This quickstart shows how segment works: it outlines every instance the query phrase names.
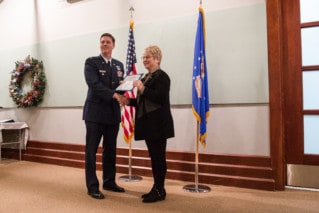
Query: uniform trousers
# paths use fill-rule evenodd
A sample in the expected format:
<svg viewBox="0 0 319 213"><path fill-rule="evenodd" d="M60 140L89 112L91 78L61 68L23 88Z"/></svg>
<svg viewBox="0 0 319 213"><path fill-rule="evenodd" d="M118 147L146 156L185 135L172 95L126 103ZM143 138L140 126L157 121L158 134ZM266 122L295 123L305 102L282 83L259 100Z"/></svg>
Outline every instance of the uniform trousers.
<svg viewBox="0 0 319 213"><path fill-rule="evenodd" d="M85 165L86 185L89 192L95 192L99 190L99 182L96 173L96 155L100 142L103 136L102 151L102 174L103 184L115 183L116 167L116 149L117 137L119 129L119 124L111 125L107 124L103 124L91 122L86 121L86 137L85 160Z"/></svg>

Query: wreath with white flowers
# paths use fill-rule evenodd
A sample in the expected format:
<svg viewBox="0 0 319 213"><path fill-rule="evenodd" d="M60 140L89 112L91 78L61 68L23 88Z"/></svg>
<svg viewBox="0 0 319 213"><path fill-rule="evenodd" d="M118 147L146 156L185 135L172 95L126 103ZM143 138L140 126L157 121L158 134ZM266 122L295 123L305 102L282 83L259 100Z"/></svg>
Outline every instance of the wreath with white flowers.
<svg viewBox="0 0 319 213"><path fill-rule="evenodd" d="M33 58L29 56L24 60L15 62L16 67L11 73L11 79L9 87L9 91L10 95L18 108L25 108L29 107L36 106L43 100L46 84L46 80L45 75L43 71L43 62ZM27 92L23 92L22 84L24 77L27 72L31 72L31 90Z"/></svg>

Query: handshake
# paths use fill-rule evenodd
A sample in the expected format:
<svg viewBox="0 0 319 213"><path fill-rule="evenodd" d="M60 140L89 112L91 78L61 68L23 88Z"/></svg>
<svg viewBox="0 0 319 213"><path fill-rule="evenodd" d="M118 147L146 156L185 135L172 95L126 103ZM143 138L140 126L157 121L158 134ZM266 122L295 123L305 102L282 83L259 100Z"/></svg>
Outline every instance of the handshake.
<svg viewBox="0 0 319 213"><path fill-rule="evenodd" d="M128 98L124 95L122 95L118 93L114 93L113 98L117 100L121 106L128 105L130 103L130 99ZM139 92L142 93L143 93L145 87L144 86L144 85L141 80L134 80L133 83L133 87L136 87Z"/></svg>
<svg viewBox="0 0 319 213"><path fill-rule="evenodd" d="M113 98L116 99L121 106L128 105L129 103L129 98L128 98L124 95L122 95L118 93L114 93Z"/></svg>

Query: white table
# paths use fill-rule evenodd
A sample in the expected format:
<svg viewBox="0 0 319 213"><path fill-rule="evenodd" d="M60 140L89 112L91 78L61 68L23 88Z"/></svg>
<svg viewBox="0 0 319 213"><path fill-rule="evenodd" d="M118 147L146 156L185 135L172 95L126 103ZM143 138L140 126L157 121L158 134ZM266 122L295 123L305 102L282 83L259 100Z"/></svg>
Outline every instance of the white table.
<svg viewBox="0 0 319 213"><path fill-rule="evenodd" d="M15 144L19 144L19 158L21 161L21 149L25 149L27 141L28 141L29 129L28 125L24 122L14 122L10 123L0 123L0 162L1 160L1 150L2 146L6 146ZM18 138L17 136L13 141L4 141L3 136L3 130L17 130L18 134Z"/></svg>

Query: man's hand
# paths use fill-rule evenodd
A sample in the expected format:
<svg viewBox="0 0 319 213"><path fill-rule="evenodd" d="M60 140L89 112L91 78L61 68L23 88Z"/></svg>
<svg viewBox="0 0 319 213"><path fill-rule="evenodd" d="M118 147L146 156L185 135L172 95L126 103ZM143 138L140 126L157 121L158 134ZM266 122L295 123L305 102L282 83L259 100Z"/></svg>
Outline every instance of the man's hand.
<svg viewBox="0 0 319 213"><path fill-rule="evenodd" d="M118 94L119 93L114 93L113 98L117 100L121 106L127 105L129 104L129 100L126 96Z"/></svg>

